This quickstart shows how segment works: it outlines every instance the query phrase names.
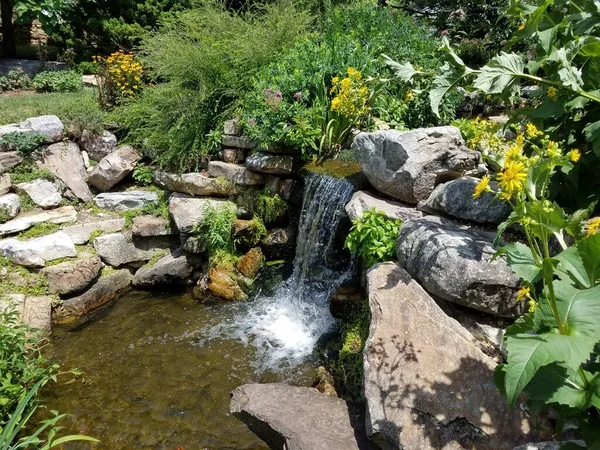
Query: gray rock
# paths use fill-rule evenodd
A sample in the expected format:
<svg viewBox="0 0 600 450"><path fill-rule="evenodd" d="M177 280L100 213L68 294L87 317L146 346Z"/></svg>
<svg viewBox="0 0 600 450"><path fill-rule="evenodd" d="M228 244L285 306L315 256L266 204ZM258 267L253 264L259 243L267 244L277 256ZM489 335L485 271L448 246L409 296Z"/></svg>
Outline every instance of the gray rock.
<svg viewBox="0 0 600 450"><path fill-rule="evenodd" d="M84 130L79 143L82 149L87 152L91 160L99 162L115 150L117 145L117 140L116 136L108 131L104 131L101 135L94 134L87 130Z"/></svg>
<svg viewBox="0 0 600 450"><path fill-rule="evenodd" d="M130 233L123 232L100 236L93 241L94 248L104 262L114 267L119 267L126 264L143 262L148 261L161 252L169 248L173 245L174 241L168 237L163 237L139 239L133 239Z"/></svg>
<svg viewBox="0 0 600 450"><path fill-rule="evenodd" d="M463 177L437 186L427 200L419 202L418 209L429 213L438 214L443 214L455 217L459 219L481 223L487 223L498 224L507 219L511 211L510 205L496 198L494 194L489 192L485 192L478 198L474 200L473 195L475 188L480 180L470 177Z"/></svg>
<svg viewBox="0 0 600 450"><path fill-rule="evenodd" d="M297 231L293 226L288 228L278 228L270 230L261 242L261 248L267 260L280 260L293 255L295 248Z"/></svg>
<svg viewBox="0 0 600 450"><path fill-rule="evenodd" d="M286 201L295 204L302 203L302 193L298 183L296 180L272 175L268 175L266 179L266 189L272 193L280 195L278 196Z"/></svg>
<svg viewBox="0 0 600 450"><path fill-rule="evenodd" d="M171 225L170 221L165 218L149 215L135 217L133 220L132 231L133 236L145 237L162 236L177 234L177 232Z"/></svg>
<svg viewBox="0 0 600 450"><path fill-rule="evenodd" d="M510 269L503 258L491 261L495 251L492 247L493 234L479 231L469 227L459 225L447 219L433 216L428 216L421 219L408 221L403 224L398 237L397 254L400 265L408 271L429 293L442 299L503 317L514 317L522 313L522 305L516 302L516 294L519 287L519 279Z"/></svg>
<svg viewBox="0 0 600 450"><path fill-rule="evenodd" d="M241 124L239 118L235 118L224 122L224 126L223 133L225 135L235 136L238 136L242 134Z"/></svg>
<svg viewBox="0 0 600 450"><path fill-rule="evenodd" d="M379 191L391 197L410 204L415 204L419 201L427 199L437 184L459 177L465 172L476 167L481 159L479 153L469 150L464 144L459 130L454 127L445 127L425 128L402 132L391 130L359 134L354 140L352 147L363 172L374 187Z"/></svg>
<svg viewBox="0 0 600 450"><path fill-rule="evenodd" d="M365 191L357 191L345 208L348 215L351 220L355 220L361 217L364 212L373 208L384 213L389 219L398 219L403 221L420 218L425 215L413 207L408 206L401 203L379 197Z"/></svg>
<svg viewBox="0 0 600 450"><path fill-rule="evenodd" d="M241 136L223 135L222 138L222 146L227 147L245 149L252 149L256 147L256 144L249 139L249 138L245 136Z"/></svg>
<svg viewBox="0 0 600 450"><path fill-rule="evenodd" d="M11 194L0 195L0 210L4 211L8 214L8 218L11 219L15 218L18 214L21 208L19 197L17 194Z"/></svg>
<svg viewBox="0 0 600 450"><path fill-rule="evenodd" d="M22 130L30 130L35 133L45 135L47 143L53 143L61 141L63 138L63 132L64 128L60 119L54 115L46 115L27 119L19 124L19 125Z"/></svg>
<svg viewBox="0 0 600 450"><path fill-rule="evenodd" d="M495 362L477 348L474 337L455 320L447 316L429 295L397 264L389 262L376 265L367 272L369 305L372 316L369 336L364 351L364 393L366 401L366 426L369 437L383 449L425 450L477 448L483 450L510 450L530 431L525 415L517 408L511 408L495 386L494 379Z"/></svg>
<svg viewBox="0 0 600 450"><path fill-rule="evenodd" d="M4 125L0 126L0 137L2 137L8 134L17 133L21 133L25 131L20 128L19 124L6 124L8 125ZM0 146L0 151L7 151L7 148L3 148L3 146ZM32 131L30 130L26 130L31 133Z"/></svg>
<svg viewBox="0 0 600 450"><path fill-rule="evenodd" d="M135 274L133 281L133 286L147 288L158 286L164 286L171 287L179 285L191 285L193 281L192 276L194 269L200 265L202 260L191 256L187 256L179 252L174 251L167 254L153 264L148 264L140 268Z"/></svg>
<svg viewBox="0 0 600 450"><path fill-rule="evenodd" d="M519 446L514 448L513 450L560 450L565 445L571 443L575 445L580 446L582 450L586 448L586 445L584 441L580 440L581 441L565 441L557 442L559 441L554 441L535 443L531 443Z"/></svg>
<svg viewBox="0 0 600 450"><path fill-rule="evenodd" d="M67 300L63 300L60 306L55 309L52 317L53 323L60 324L69 323L88 314L98 308L116 300L122 294L130 288L133 276L128 270L120 270L101 277L89 290L79 296Z"/></svg>
<svg viewBox="0 0 600 450"><path fill-rule="evenodd" d="M231 164L219 161L210 161L208 171L210 176L216 178L223 178L237 185L250 186L265 185L265 177L264 175L247 169L246 167L234 164Z"/></svg>
<svg viewBox="0 0 600 450"><path fill-rule="evenodd" d="M49 211L45 211L37 214L26 216L21 215L21 216L17 218L0 225L0 236L18 233L28 229L35 225L35 224L47 222L57 224L72 222L77 221L77 212L73 206L66 206Z"/></svg>
<svg viewBox="0 0 600 450"><path fill-rule="evenodd" d="M23 158L15 151L9 152L0 152L0 175L10 170L11 168L16 166L22 162Z"/></svg>
<svg viewBox="0 0 600 450"><path fill-rule="evenodd" d="M45 209L51 208L59 206L62 201L62 197L54 184L46 179L36 179L30 182L17 184L15 187L18 192L25 192L35 204Z"/></svg>
<svg viewBox="0 0 600 450"><path fill-rule="evenodd" d="M155 172L153 177L155 184L170 191L188 194L190 195L207 196L213 195L218 196L229 196L235 193L235 188L234 184L227 180L223 179L210 178L199 173L189 173L180 175L161 172Z"/></svg>
<svg viewBox="0 0 600 450"><path fill-rule="evenodd" d="M124 192L104 193L98 195L94 199L95 204L99 207L113 211L125 211L133 209L141 208L145 206L158 201L158 193L151 191L128 191Z"/></svg>
<svg viewBox="0 0 600 450"><path fill-rule="evenodd" d="M83 245L88 243L92 234L96 232L109 233L114 233L123 230L125 227L125 218L115 218L113 219L109 219L74 225L60 229L71 238L75 245Z"/></svg>
<svg viewBox="0 0 600 450"><path fill-rule="evenodd" d="M94 168L90 174L87 182L101 191L107 191L117 184L129 174L135 167L137 163L142 157L132 146L123 146L103 158Z"/></svg>
<svg viewBox="0 0 600 450"><path fill-rule="evenodd" d="M231 149L225 148L221 150L221 158L223 162L236 164L245 162L246 157L246 150L242 149Z"/></svg>
<svg viewBox="0 0 600 450"><path fill-rule="evenodd" d="M99 275L102 268L102 262L98 256L85 254L79 257L75 260L62 263L42 269L41 273L46 277L48 284L48 292L52 294L67 295L79 292L85 290Z"/></svg>
<svg viewBox="0 0 600 450"><path fill-rule="evenodd" d="M326 395L313 388L288 386L284 384L247 384L233 390L230 406L231 413L244 423L273 449L284 450L336 450L375 449L365 438L361 414L343 400Z"/></svg>
<svg viewBox="0 0 600 450"><path fill-rule="evenodd" d="M15 264L32 267L43 267L47 261L68 257L73 257L77 255L73 241L64 233L59 232L29 240L23 241L13 238L0 240L0 254L8 259Z"/></svg>
<svg viewBox="0 0 600 450"><path fill-rule="evenodd" d="M292 156L278 155L259 152L255 152L246 159L246 166L248 169L264 173L279 175L290 175L293 171L294 160Z"/></svg>
<svg viewBox="0 0 600 450"><path fill-rule="evenodd" d="M92 201L92 196L90 190L85 180L87 173L83 161L82 155L78 145L72 142L66 142L50 145L42 155L41 164L63 182L76 197L85 202Z"/></svg>
<svg viewBox="0 0 600 450"><path fill-rule="evenodd" d="M17 70L21 70L31 78L32 78L41 71L53 71L68 70L68 66L64 62L32 60L22 59L4 58L0 60L0 76L6 76L9 71L17 69Z"/></svg>
<svg viewBox="0 0 600 450"><path fill-rule="evenodd" d="M45 296L26 296L22 294L6 294L0 296L0 311L4 311L9 312L13 311L17 313L19 320L27 325L31 328L47 333L51 331L51 312L52 298Z"/></svg>
<svg viewBox="0 0 600 450"><path fill-rule="evenodd" d="M2 294L0 297L0 312L6 313L11 312L15 312L21 317L22 317L25 300L26 296L23 294Z"/></svg>
<svg viewBox="0 0 600 450"><path fill-rule="evenodd" d="M9 174L7 173L3 173L5 174L0 174L0 195L2 195L8 193L12 185L11 179Z"/></svg>
<svg viewBox="0 0 600 450"><path fill-rule="evenodd" d="M234 208L235 206L232 202L217 198L198 198L178 193L173 193L169 200L169 211L179 232L185 234L189 234L195 225L199 223L204 215L205 207L210 205L216 208L225 207L230 207Z"/></svg>

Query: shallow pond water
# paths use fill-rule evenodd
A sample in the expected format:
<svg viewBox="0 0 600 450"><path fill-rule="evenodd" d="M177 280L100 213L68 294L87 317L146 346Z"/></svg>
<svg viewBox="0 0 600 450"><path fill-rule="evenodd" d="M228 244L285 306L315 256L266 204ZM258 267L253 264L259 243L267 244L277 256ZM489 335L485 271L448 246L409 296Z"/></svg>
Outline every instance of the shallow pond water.
<svg viewBox="0 0 600 450"><path fill-rule="evenodd" d="M64 369L77 368L85 373L73 383L53 385L45 394L48 408L72 414L68 431L91 435L101 440L101 444L71 444L68 449L200 449L266 449L265 444L251 433L246 426L229 414L229 393L238 386L250 382L285 382L298 385L309 385L314 369L314 361L281 370L258 368L255 348L237 339L222 337L209 339L210 329L218 324L233 320L244 306L224 303L199 304L187 294L162 294L134 291L94 316L91 320L74 330L55 330L49 353Z"/></svg>

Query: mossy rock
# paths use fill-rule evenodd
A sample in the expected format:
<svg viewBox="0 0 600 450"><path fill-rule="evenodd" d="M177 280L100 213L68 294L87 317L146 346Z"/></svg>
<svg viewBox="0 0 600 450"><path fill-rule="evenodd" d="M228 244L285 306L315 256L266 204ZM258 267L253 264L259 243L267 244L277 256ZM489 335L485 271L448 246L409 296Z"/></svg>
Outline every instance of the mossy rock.
<svg viewBox="0 0 600 450"><path fill-rule="evenodd" d="M301 170L301 174L306 175L311 173L315 173L341 179L346 179L358 189L363 189L368 187L369 183L365 175L362 173L360 165L356 162L348 162L337 160L327 160L322 163L318 164L314 161L304 166Z"/></svg>

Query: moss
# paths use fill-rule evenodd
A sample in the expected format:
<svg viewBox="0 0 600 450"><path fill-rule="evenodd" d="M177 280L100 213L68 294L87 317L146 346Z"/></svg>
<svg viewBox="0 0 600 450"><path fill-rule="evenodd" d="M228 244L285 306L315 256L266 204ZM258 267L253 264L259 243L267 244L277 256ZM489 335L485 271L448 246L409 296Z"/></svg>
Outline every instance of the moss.
<svg viewBox="0 0 600 450"><path fill-rule="evenodd" d="M100 279L106 278L107 277L119 271L111 266L106 265L106 266L103 267L101 272Z"/></svg>
<svg viewBox="0 0 600 450"><path fill-rule="evenodd" d="M52 261L46 262L46 267L49 267L58 265L65 262L72 261L76 259L76 257L65 257L63 258L57 259Z"/></svg>
<svg viewBox="0 0 600 450"><path fill-rule="evenodd" d="M31 199L28 195L24 193L25 194L19 194L19 200L22 212L27 212L33 210L37 208L37 206Z"/></svg>
<svg viewBox="0 0 600 450"><path fill-rule="evenodd" d="M10 213L8 209L9 208L2 208L4 207L0 208L0 224L2 224L10 220Z"/></svg>
<svg viewBox="0 0 600 450"><path fill-rule="evenodd" d="M248 190L237 196L234 200L237 205L248 210L254 215L259 217L265 224L269 224L282 217L286 214L289 208L288 204L277 195L265 190L261 191L253 190Z"/></svg>
<svg viewBox="0 0 600 450"><path fill-rule="evenodd" d="M8 272L0 278L0 295L13 294L22 294L28 296L43 296L48 295L47 281L45 277L36 272L30 271L23 267L12 263L6 258L0 257L0 270Z"/></svg>
<svg viewBox="0 0 600 450"><path fill-rule="evenodd" d="M338 160L326 160L323 164L317 165L316 162L312 162L304 166L303 170L324 175L328 175L335 178L350 178L361 174L361 170L360 165L356 162L346 162Z"/></svg>
<svg viewBox="0 0 600 450"><path fill-rule="evenodd" d="M152 257L144 266L146 268L150 268L152 267L162 258L170 251L167 250L163 250L156 252Z"/></svg>
<svg viewBox="0 0 600 450"><path fill-rule="evenodd" d="M104 234L105 233L101 230L94 230L90 235L88 242L93 243L94 240L98 237Z"/></svg>
<svg viewBox="0 0 600 450"><path fill-rule="evenodd" d="M52 234L56 232L60 229L60 225L45 222L36 224L32 227L27 230L20 233L17 237L17 239L22 240L27 240L47 235Z"/></svg>

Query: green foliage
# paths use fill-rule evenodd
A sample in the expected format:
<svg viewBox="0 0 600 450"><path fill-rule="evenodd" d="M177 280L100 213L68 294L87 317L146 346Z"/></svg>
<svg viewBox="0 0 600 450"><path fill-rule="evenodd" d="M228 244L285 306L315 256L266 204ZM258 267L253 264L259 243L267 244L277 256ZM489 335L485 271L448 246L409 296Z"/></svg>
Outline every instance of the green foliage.
<svg viewBox="0 0 600 450"><path fill-rule="evenodd" d="M233 227L237 219L235 207L229 204L215 205L208 203L203 206L203 216L201 220L194 228L193 233L200 238L203 246L209 256L212 257L219 252L224 252L228 254L233 254L235 250L234 241L232 234Z"/></svg>
<svg viewBox="0 0 600 450"><path fill-rule="evenodd" d="M149 167L142 163L137 164L132 173L132 177L137 184L142 186L146 186L151 185L153 181L153 177L154 169Z"/></svg>
<svg viewBox="0 0 600 450"><path fill-rule="evenodd" d="M235 198L235 203L239 206L246 209L261 220L265 224L269 224L282 217L288 212L288 204L277 195L266 190L260 191L254 191L246 190Z"/></svg>
<svg viewBox="0 0 600 450"><path fill-rule="evenodd" d="M134 218L143 215L151 215L164 218L170 220L168 197L164 191L159 191L159 200L143 207L129 210L123 212L122 215L125 219L125 223L126 227L131 227Z"/></svg>
<svg viewBox="0 0 600 450"><path fill-rule="evenodd" d="M12 264L8 259L0 257L0 268L7 269L7 274L0 279L0 296L6 294L22 294L30 296L41 296L48 295L47 283L46 278L36 273L29 271L23 267L18 265Z"/></svg>
<svg viewBox="0 0 600 450"><path fill-rule="evenodd" d="M73 71L49 71L47 72L41 72L35 76L32 82L32 86L36 91L49 93L56 92L75 92L83 89L83 84L80 73Z"/></svg>
<svg viewBox="0 0 600 450"><path fill-rule="evenodd" d="M353 221L353 225L346 239L345 247L359 256L365 258L366 267L370 267L378 262L393 260L396 254L396 243L401 224L401 220L390 219L383 213L374 208L365 211L361 217Z"/></svg>
<svg viewBox="0 0 600 450"><path fill-rule="evenodd" d="M46 169L39 167L33 159L26 159L20 164L10 169L9 173L13 184L27 183L40 178L45 179L53 182L56 178L53 173Z"/></svg>
<svg viewBox="0 0 600 450"><path fill-rule="evenodd" d="M38 207L25 192L24 194L19 194L19 200L22 212L27 212L35 209Z"/></svg>
<svg viewBox="0 0 600 450"><path fill-rule="evenodd" d="M46 139L43 135L36 133L29 133L11 132L0 137L0 149L7 151L16 151L25 158L31 158L34 152L39 149Z"/></svg>
<svg viewBox="0 0 600 450"><path fill-rule="evenodd" d="M290 3L283 0L255 11L231 13L222 5L205 2L193 9L176 14L166 19L160 32L148 35L141 43L144 66L153 70L153 76L164 83L144 90L137 100L129 103L118 112L118 120L126 129L127 139L144 149L145 153L161 166L178 171L194 170L200 167L215 149L214 142L206 136L228 117L235 102L247 89L257 68L276 58L280 50L305 31L310 20L306 13L298 10Z"/></svg>
<svg viewBox="0 0 600 450"><path fill-rule="evenodd" d="M2 224L6 222L11 219L9 209L4 207L1 207L0 210L0 224Z"/></svg>
<svg viewBox="0 0 600 450"><path fill-rule="evenodd" d="M84 75L93 75L97 74L98 70L98 68L97 64L91 61L81 61L77 66L76 70L80 73Z"/></svg>
<svg viewBox="0 0 600 450"><path fill-rule="evenodd" d="M31 81L29 77L21 68L17 69L10 70L6 76L0 76L0 93L2 92L16 90L27 89L31 86Z"/></svg>
<svg viewBox="0 0 600 450"><path fill-rule="evenodd" d="M44 222L42 223L38 223L34 225L30 228L20 233L17 237L20 240L26 240L35 238L54 233L60 229L60 225L48 222Z"/></svg>

